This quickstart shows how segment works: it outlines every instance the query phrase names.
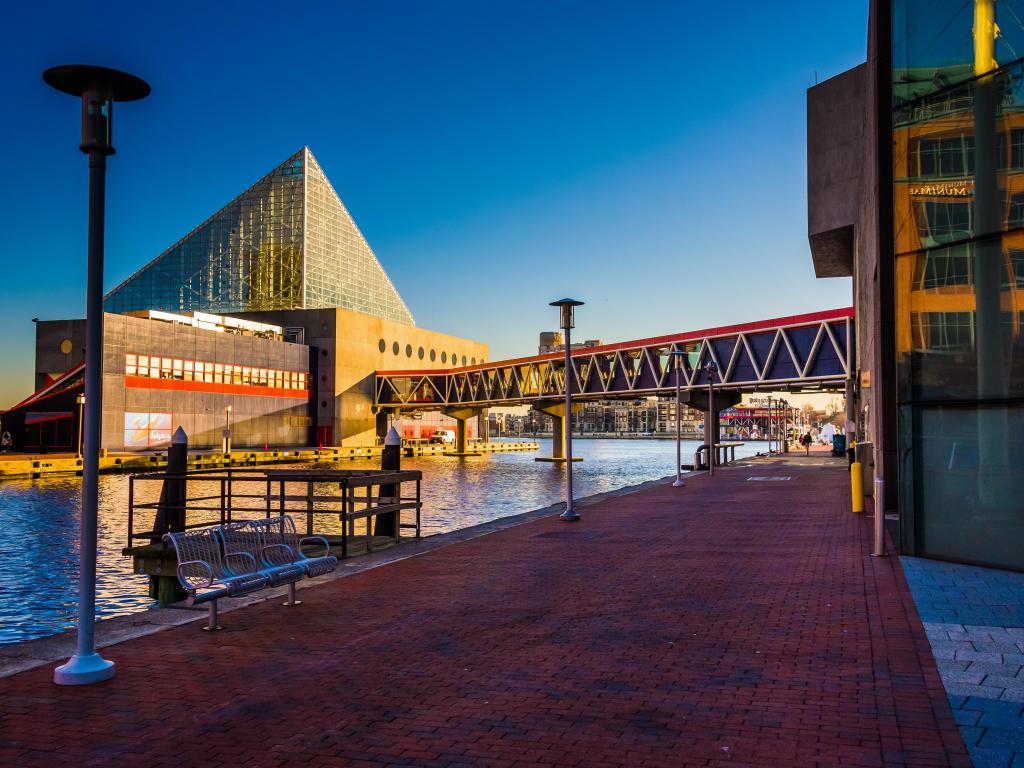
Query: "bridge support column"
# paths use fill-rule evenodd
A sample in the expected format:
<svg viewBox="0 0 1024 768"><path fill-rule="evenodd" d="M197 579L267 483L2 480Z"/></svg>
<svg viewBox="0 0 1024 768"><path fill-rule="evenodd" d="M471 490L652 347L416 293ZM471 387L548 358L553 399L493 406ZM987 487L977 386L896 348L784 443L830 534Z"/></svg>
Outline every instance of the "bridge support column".
<svg viewBox="0 0 1024 768"><path fill-rule="evenodd" d="M467 443L466 419L462 419L456 418L456 453L461 455L466 453Z"/></svg>
<svg viewBox="0 0 1024 768"><path fill-rule="evenodd" d="M714 467L720 464L714 445L720 441L720 412L742 402L742 392L737 389L715 387L713 398L714 411L710 411L710 405L706 386L699 389L694 389L683 392L681 396L682 403L696 409L703 411L705 428L704 434L705 442L708 446L708 462L714 462Z"/></svg>
<svg viewBox="0 0 1024 768"><path fill-rule="evenodd" d="M552 437L552 457L535 457L536 461L560 463L570 459L565 456L564 442L565 426L564 422L565 414L565 402L559 401L555 402L538 402L533 405L533 410L549 415L553 420ZM572 405L572 413L577 413L583 410L583 404L575 402ZM583 461L577 457L570 457L573 462Z"/></svg>
<svg viewBox="0 0 1024 768"><path fill-rule="evenodd" d="M456 445L454 453L450 454L456 456L473 456L480 455L480 452L472 452L468 451L468 447L466 423L471 418L476 417L480 417L484 410L479 408L447 408L442 412L456 420Z"/></svg>

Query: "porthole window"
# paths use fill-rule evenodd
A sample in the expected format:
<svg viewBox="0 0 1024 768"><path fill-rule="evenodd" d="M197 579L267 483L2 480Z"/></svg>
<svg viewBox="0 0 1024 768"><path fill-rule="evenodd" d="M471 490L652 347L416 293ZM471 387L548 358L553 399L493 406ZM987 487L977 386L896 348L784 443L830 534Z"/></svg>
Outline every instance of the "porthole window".
<svg viewBox="0 0 1024 768"><path fill-rule="evenodd" d="M430 361L435 363L436 359L436 352L433 348L430 351Z"/></svg>
<svg viewBox="0 0 1024 768"><path fill-rule="evenodd" d="M392 350L394 355L399 355L400 349L400 348L398 341L394 342L392 346Z"/></svg>
<svg viewBox="0 0 1024 768"><path fill-rule="evenodd" d="M477 361L475 357L471 359L471 365L476 365Z"/></svg>
<svg viewBox="0 0 1024 768"><path fill-rule="evenodd" d="M407 344L406 347L406 353L407 357L411 358L413 354L413 348L411 344Z"/></svg>
<svg viewBox="0 0 1024 768"><path fill-rule="evenodd" d="M443 351L442 350L441 356L441 360L442 364L448 363L447 362L447 353Z"/></svg>
<svg viewBox="0 0 1024 768"><path fill-rule="evenodd" d="M465 355L463 355L462 358L461 363L462 361L462 366L466 366L467 364L467 359Z"/></svg>
<svg viewBox="0 0 1024 768"><path fill-rule="evenodd" d="M386 343L384 339L380 339L378 345L379 350L382 354L386 351Z"/></svg>
<svg viewBox="0 0 1024 768"><path fill-rule="evenodd" d="M451 357L452 365L456 365L458 364L458 360L457 353L452 352Z"/></svg>
<svg viewBox="0 0 1024 768"><path fill-rule="evenodd" d="M424 359L425 355L425 351L423 347L422 346L418 348L418 357L420 360Z"/></svg>

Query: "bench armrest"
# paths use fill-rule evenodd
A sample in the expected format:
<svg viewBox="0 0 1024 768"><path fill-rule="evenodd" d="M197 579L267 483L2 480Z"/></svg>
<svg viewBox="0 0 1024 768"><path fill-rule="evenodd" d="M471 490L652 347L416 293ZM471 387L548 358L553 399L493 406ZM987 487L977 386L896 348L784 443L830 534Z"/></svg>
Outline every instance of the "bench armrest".
<svg viewBox="0 0 1024 768"><path fill-rule="evenodd" d="M325 537L319 536L311 536L300 539L299 544L300 552L297 554L302 555L301 548L305 542L319 541L325 549L324 555L326 556L330 554L330 546Z"/></svg>
<svg viewBox="0 0 1024 768"><path fill-rule="evenodd" d="M210 564L202 560L192 560L182 562L177 564L176 574L179 581L186 590L193 592L197 589L211 586L214 580L213 570ZM182 568L186 566L199 566L205 569L208 575L206 582L207 583L189 587L187 579L182 577Z"/></svg>

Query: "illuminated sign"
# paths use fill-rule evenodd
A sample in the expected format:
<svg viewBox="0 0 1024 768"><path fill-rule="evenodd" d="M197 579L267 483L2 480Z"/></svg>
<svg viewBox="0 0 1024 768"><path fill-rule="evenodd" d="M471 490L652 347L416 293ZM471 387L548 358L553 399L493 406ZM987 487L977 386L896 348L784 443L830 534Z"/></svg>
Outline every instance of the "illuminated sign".
<svg viewBox="0 0 1024 768"><path fill-rule="evenodd" d="M172 418L170 413L147 413L129 412L124 414L125 420L124 441L126 449L142 449L167 446L170 442Z"/></svg>
<svg viewBox="0 0 1024 768"><path fill-rule="evenodd" d="M958 180L960 181L941 182L913 185L909 186L909 194L921 196L969 197L973 192L973 185L971 181L967 180Z"/></svg>

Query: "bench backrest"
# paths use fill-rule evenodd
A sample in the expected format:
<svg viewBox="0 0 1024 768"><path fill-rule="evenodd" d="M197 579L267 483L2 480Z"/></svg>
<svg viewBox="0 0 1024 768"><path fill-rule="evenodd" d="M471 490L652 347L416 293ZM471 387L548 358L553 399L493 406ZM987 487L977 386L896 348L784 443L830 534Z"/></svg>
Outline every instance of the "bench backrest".
<svg viewBox="0 0 1024 768"><path fill-rule="evenodd" d="M258 528L265 547L264 554L265 561L273 565L287 565L295 562L302 557L294 520L290 515L279 516L250 521L254 526Z"/></svg>
<svg viewBox="0 0 1024 768"><path fill-rule="evenodd" d="M172 542L179 564L178 578L187 590L204 586L211 577L215 581L224 578L224 569L220 544L213 528L207 528L165 534L164 538ZM209 567L209 571L204 567L194 561L206 563Z"/></svg>
<svg viewBox="0 0 1024 768"><path fill-rule="evenodd" d="M254 573L263 568L263 538L260 528L252 523L259 521L239 521L220 526L219 535L223 543L224 551L224 565L226 570L234 575L240 575Z"/></svg>

